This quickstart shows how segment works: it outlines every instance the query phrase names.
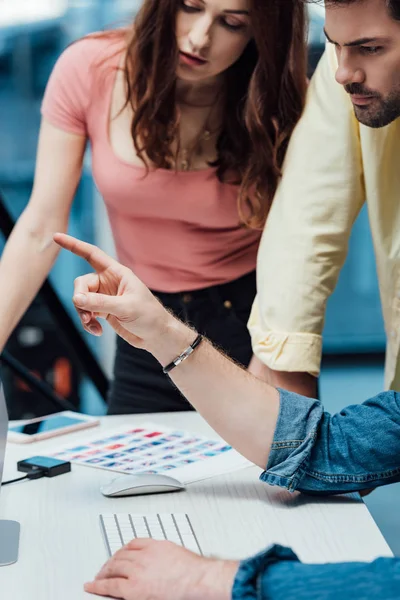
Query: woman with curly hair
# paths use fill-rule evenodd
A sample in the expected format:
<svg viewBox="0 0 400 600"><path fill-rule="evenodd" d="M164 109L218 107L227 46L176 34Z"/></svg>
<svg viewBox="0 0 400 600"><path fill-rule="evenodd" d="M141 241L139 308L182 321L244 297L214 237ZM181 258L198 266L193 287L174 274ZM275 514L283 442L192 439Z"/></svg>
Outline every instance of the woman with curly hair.
<svg viewBox="0 0 400 600"><path fill-rule="evenodd" d="M51 242L54 231L66 231L72 201L80 177L86 144L91 143L93 178L106 204L119 261L133 270L169 310L195 327L246 368L253 356L247 322L254 297L256 258L260 237L277 186L288 142L303 109L306 85L306 40L304 6L296 0L145 0L131 28L89 35L68 47L57 61L44 96L34 187L30 200L6 246L0 265L0 288L7 281L8 295L0 297L0 350L47 275L57 255L56 245ZM185 410L191 408L149 354L118 339L108 412L127 413Z"/></svg>

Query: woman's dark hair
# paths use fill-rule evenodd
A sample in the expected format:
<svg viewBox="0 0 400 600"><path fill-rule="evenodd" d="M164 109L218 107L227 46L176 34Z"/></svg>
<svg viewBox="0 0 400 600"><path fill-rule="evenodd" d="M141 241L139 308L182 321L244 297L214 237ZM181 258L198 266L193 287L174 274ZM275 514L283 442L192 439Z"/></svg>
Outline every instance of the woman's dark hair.
<svg viewBox="0 0 400 600"><path fill-rule="evenodd" d="M387 6L389 13L394 20L400 20L400 0L383 0ZM362 1L363 0L325 0L325 5L338 5L338 6L342 5L351 4Z"/></svg>
<svg viewBox="0 0 400 600"><path fill-rule="evenodd" d="M306 89L306 29L305 6L300 0L249 0L253 37L240 58L226 73L226 103L221 131L217 143L218 158L214 164L219 179L240 185L238 208L240 219L246 225L253 228L262 228L266 218L281 175L281 169L290 137L303 109ZM126 59L124 67L127 93L126 104L131 104L134 115L131 130L137 154L146 164L146 157L158 168L173 169L175 162L171 144L178 131L179 117L175 99L178 52L175 33L177 12L182 0L144 0L128 38Z"/></svg>

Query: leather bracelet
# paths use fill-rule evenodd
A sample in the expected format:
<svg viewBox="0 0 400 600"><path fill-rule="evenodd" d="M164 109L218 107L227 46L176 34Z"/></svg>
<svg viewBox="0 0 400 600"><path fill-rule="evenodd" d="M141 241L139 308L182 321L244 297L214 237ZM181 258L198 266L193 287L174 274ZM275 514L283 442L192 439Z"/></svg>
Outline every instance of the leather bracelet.
<svg viewBox="0 0 400 600"><path fill-rule="evenodd" d="M203 335L199 334L191 345L187 348L169 364L163 368L163 374L167 374L173 369L179 365L190 356L203 340Z"/></svg>

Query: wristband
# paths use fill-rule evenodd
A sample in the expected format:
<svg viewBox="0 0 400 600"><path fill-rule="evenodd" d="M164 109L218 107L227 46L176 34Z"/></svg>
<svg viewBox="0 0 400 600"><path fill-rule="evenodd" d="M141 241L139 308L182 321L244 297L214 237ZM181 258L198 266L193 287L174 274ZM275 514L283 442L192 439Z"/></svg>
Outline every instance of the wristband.
<svg viewBox="0 0 400 600"><path fill-rule="evenodd" d="M167 374L176 367L189 357L200 344L204 338L200 333L191 345L187 348L169 364L163 368L163 374Z"/></svg>

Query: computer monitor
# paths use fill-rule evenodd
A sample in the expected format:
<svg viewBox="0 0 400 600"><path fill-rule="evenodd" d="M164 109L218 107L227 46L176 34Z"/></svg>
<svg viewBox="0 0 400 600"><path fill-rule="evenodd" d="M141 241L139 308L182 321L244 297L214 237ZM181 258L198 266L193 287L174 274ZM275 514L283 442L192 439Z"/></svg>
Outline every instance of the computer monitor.
<svg viewBox="0 0 400 600"><path fill-rule="evenodd" d="M17 521L0 520L0 567L15 563L18 559L19 540L20 530L20 525ZM8 416L3 387L0 380L0 486L1 486L4 468L8 426ZM1 497L0 499L0 516L1 514Z"/></svg>
<svg viewBox="0 0 400 600"><path fill-rule="evenodd" d="M5 400L3 389L2 385L0 380L0 484L2 481L2 476L4 467L4 463L6 446L8 425L8 415Z"/></svg>

